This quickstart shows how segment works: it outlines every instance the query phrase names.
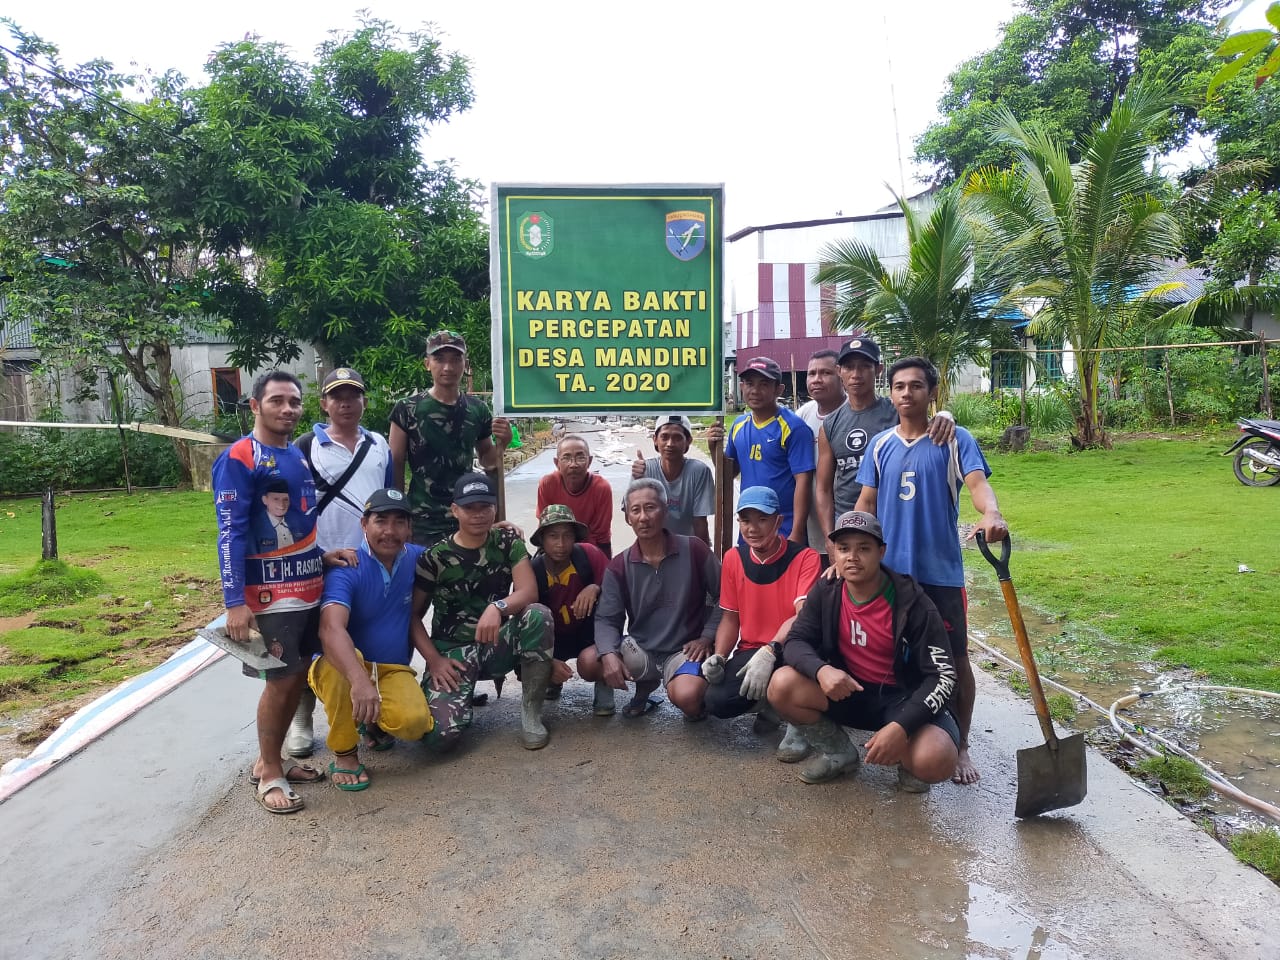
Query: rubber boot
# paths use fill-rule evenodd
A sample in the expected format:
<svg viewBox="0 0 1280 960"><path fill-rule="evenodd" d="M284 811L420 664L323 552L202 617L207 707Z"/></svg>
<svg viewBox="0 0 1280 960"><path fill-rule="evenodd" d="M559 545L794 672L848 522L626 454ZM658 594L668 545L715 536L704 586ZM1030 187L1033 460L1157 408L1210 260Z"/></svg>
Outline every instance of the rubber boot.
<svg viewBox="0 0 1280 960"><path fill-rule="evenodd" d="M921 794L928 793L931 789L931 784L916 777L908 772L900 763L898 769L898 789L903 792L915 794Z"/></svg>
<svg viewBox="0 0 1280 960"><path fill-rule="evenodd" d="M778 715L765 701L759 705L752 727L753 733L758 736L770 733L776 730L782 721Z"/></svg>
<svg viewBox="0 0 1280 960"><path fill-rule="evenodd" d="M603 681L594 681L594 695L593 712L595 716L605 717L614 715L616 711L615 697L613 688Z"/></svg>
<svg viewBox="0 0 1280 960"><path fill-rule="evenodd" d="M788 723L784 736L775 753L776 760L787 763L796 763L808 756L811 750L810 745L796 725Z"/></svg>
<svg viewBox="0 0 1280 960"><path fill-rule="evenodd" d="M310 757L314 751L314 738L313 717L316 706L316 698L314 693L308 686L303 691L284 742L284 749L288 756L295 758Z"/></svg>
<svg viewBox="0 0 1280 960"><path fill-rule="evenodd" d="M814 755L801 770L799 776L805 783L816 784L832 780L847 772L855 771L861 762L858 749L849 739L843 728L824 717L812 724L799 725L799 731L814 748Z"/></svg>
<svg viewBox="0 0 1280 960"><path fill-rule="evenodd" d="M526 661L522 667L522 727L521 742L526 749L535 750L546 746L549 740L549 735L541 720L541 712L546 696L546 692L553 666L550 660L544 661Z"/></svg>

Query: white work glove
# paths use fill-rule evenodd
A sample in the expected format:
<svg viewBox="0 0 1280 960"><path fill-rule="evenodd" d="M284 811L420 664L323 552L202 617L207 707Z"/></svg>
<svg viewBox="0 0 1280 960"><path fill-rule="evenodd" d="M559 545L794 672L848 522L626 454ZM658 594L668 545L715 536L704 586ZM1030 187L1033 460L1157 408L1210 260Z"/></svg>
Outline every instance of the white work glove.
<svg viewBox="0 0 1280 960"><path fill-rule="evenodd" d="M736 675L742 679L740 694L749 700L758 701L765 697L768 685L775 666L775 655L771 647L767 645L758 649L746 665Z"/></svg>
<svg viewBox="0 0 1280 960"><path fill-rule="evenodd" d="M704 678L710 684L718 684L722 681L725 672L726 658L718 654L713 654L701 663L701 671Z"/></svg>

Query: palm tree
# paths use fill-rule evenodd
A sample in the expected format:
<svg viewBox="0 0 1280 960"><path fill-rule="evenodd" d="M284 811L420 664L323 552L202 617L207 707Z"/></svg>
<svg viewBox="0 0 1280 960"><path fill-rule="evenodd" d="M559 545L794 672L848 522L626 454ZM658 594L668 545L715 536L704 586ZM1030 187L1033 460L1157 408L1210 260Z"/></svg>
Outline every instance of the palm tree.
<svg viewBox="0 0 1280 960"><path fill-rule="evenodd" d="M942 191L931 209L918 211L895 193L907 229L908 253L906 265L889 272L871 247L853 238L832 243L820 251L816 282L836 285L839 295L834 316L837 330L867 330L892 354L915 354L929 358L940 370L939 407L945 406L951 384L964 361L985 364L989 347L1010 341L1009 325L995 318L996 297L983 297L973 286L973 239L955 190Z"/></svg>
<svg viewBox="0 0 1280 960"><path fill-rule="evenodd" d="M1079 447L1109 446L1098 407L1099 349L1116 343L1124 330L1151 327L1169 306L1162 299L1173 287L1150 284L1180 252L1181 234L1162 180L1147 168L1150 128L1167 112L1169 100L1163 89L1140 81L1133 83L1087 140L1079 162L1071 164L1065 144L1025 127L1005 108L995 110L988 130L993 141L1011 148L1017 158L1011 169L981 168L969 178L964 194L974 207L979 254L995 284L1007 292L1004 300L1036 308L1030 331L1037 339L1068 343L1075 354L1079 386L1078 435L1072 438Z"/></svg>

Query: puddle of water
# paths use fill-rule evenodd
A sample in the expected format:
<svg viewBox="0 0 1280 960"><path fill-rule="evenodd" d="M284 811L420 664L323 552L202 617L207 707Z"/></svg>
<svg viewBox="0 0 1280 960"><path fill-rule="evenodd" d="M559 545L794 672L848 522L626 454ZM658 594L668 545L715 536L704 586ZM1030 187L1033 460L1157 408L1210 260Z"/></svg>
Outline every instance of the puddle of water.
<svg viewBox="0 0 1280 960"><path fill-rule="evenodd" d="M1131 659L1131 652L1117 647L1100 634L1046 618L1023 606L1024 619L1041 673L1089 697L1104 708L1120 697L1136 691L1171 691L1142 701L1121 715L1154 731L1192 753L1222 773L1239 789L1274 805L1280 805L1280 701L1209 691L1184 690L1183 685L1200 682L1187 671L1165 670ZM996 590L980 582L969 584L971 634L1018 661L1019 657L1002 598ZM1095 723L1110 730L1109 721L1083 706L1075 725L1087 730ZM972 655L981 657L981 647ZM1047 695L1058 691L1047 687Z"/></svg>
<svg viewBox="0 0 1280 960"><path fill-rule="evenodd" d="M969 898L964 918L967 929L968 957L972 959L997 957L1012 960L1080 960L1080 955L1033 919L1022 913L1008 896L993 888L980 883L969 882Z"/></svg>

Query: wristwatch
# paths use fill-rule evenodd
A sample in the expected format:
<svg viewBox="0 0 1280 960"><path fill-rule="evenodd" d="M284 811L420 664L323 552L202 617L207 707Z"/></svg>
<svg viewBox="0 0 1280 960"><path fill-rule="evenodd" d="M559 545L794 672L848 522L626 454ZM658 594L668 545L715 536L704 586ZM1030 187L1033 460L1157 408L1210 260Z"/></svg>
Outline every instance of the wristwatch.
<svg viewBox="0 0 1280 960"><path fill-rule="evenodd" d="M777 661L781 663L783 652L781 643L775 640L769 643L768 645L774 654Z"/></svg>
<svg viewBox="0 0 1280 960"><path fill-rule="evenodd" d="M508 615L508 606L505 600L501 599L491 601L491 603L498 611L501 618L505 620Z"/></svg>

